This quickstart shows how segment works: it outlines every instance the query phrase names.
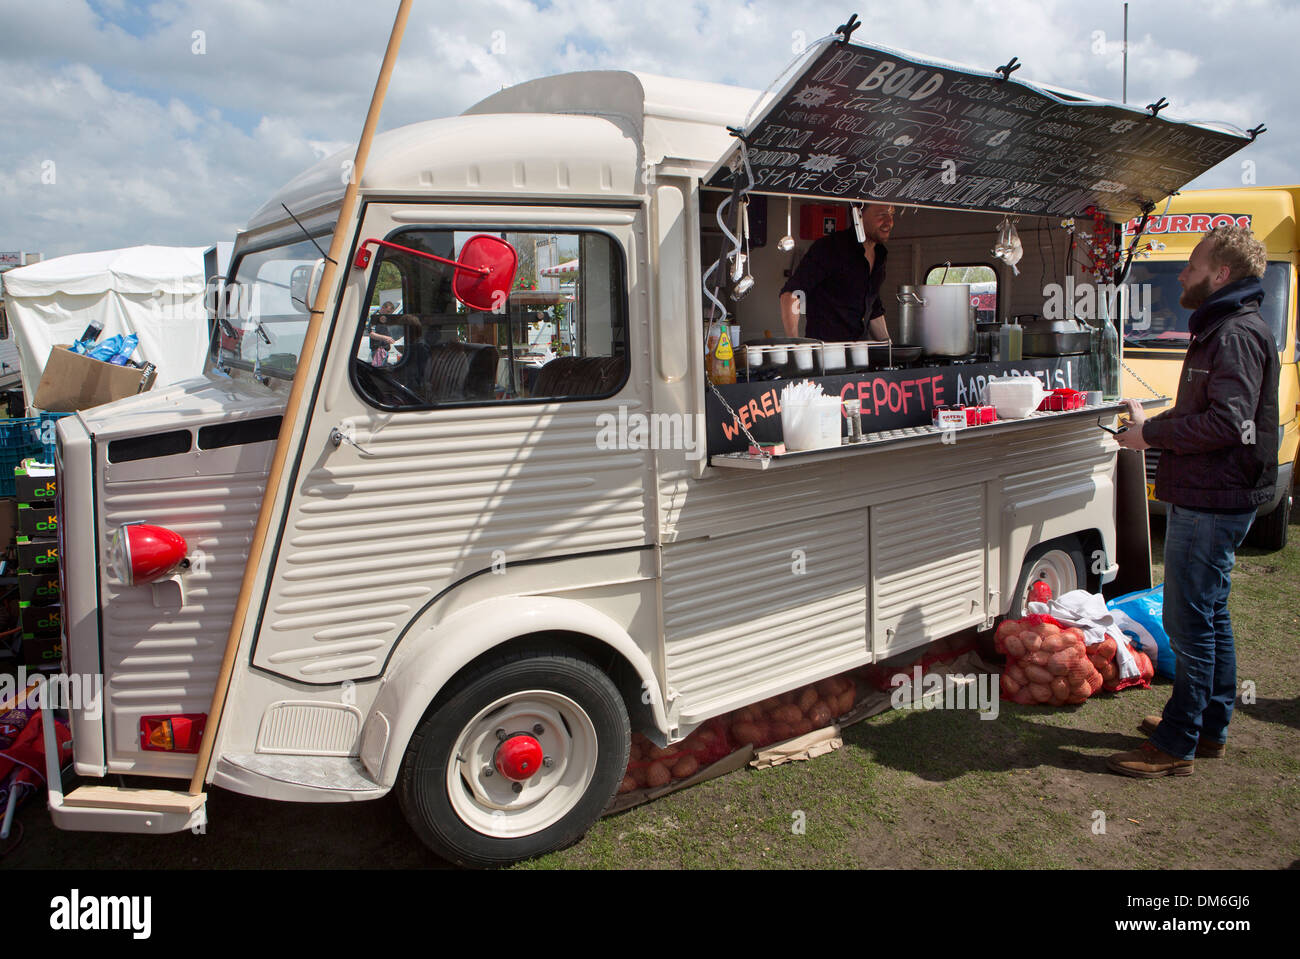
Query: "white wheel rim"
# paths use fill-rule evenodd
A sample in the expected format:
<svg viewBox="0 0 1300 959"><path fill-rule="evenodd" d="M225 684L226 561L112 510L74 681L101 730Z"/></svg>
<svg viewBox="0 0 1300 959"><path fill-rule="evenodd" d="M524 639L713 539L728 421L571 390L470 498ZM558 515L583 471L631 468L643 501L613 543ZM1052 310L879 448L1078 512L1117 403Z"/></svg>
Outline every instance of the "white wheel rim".
<svg viewBox="0 0 1300 959"><path fill-rule="evenodd" d="M446 789L453 810L465 824L483 834L501 838L523 837L543 830L561 820L578 804L595 776L599 745L594 725L584 709L568 697L544 690L528 690L502 697L478 712L466 725L457 740L447 766ZM501 730L508 736L521 733L534 737L541 746L545 757L542 767L515 791L516 783L502 775L493 765Z"/></svg>
<svg viewBox="0 0 1300 959"><path fill-rule="evenodd" d="M1020 597L1022 613L1027 605L1030 590L1036 581L1042 580L1051 588L1053 598L1058 598L1064 593L1072 591L1080 587L1074 562L1069 553L1062 550L1051 550L1039 559L1034 565L1027 580L1025 593Z"/></svg>

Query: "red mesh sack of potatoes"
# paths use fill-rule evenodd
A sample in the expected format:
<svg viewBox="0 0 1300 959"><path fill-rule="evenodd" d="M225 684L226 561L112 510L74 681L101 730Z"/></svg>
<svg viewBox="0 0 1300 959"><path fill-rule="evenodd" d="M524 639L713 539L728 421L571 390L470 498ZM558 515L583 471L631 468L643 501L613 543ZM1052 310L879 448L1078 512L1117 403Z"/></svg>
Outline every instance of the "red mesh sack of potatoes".
<svg viewBox="0 0 1300 959"><path fill-rule="evenodd" d="M1064 627L1050 616L1032 615L1019 620L1008 620L999 625L994 647L1007 656L1007 663L1000 680L1002 698L1023 705L1078 705L1102 688L1103 676L1088 658L1083 633L1075 627Z"/></svg>
<svg viewBox="0 0 1300 959"><path fill-rule="evenodd" d="M1121 679L1117 654L1118 646L1113 637L1107 636L1103 641L1088 648L1089 659L1103 676L1103 688L1108 692L1114 692L1130 687L1149 688L1151 679L1154 675L1154 667L1147 655L1140 650L1129 650L1137 663L1140 675Z"/></svg>
<svg viewBox="0 0 1300 959"><path fill-rule="evenodd" d="M633 733L628 768L619 789L620 793L632 792L638 789L657 788L694 775L701 769L728 755L733 749L727 737L725 724L715 718L702 725L680 742L667 747L659 747L640 733Z"/></svg>
<svg viewBox="0 0 1300 959"><path fill-rule="evenodd" d="M838 717L850 711L857 700L856 684L849 676L836 676L787 692L733 712L730 717L729 734L737 745L750 745L761 748L828 726Z"/></svg>

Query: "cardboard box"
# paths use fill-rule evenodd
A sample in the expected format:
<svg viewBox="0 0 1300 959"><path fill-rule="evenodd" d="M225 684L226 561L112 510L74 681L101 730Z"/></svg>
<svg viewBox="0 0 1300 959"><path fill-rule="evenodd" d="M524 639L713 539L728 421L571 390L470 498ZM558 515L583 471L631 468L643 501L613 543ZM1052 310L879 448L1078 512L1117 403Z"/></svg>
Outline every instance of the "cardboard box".
<svg viewBox="0 0 1300 959"><path fill-rule="evenodd" d="M146 391L152 387L155 376L129 366L117 366L71 352L66 345L56 345L51 351L33 401L34 408L51 412L73 412L91 408Z"/></svg>
<svg viewBox="0 0 1300 959"><path fill-rule="evenodd" d="M18 570L35 573L48 572L57 575L58 563L58 547L57 540L51 541L44 540L32 541L21 535L17 537Z"/></svg>
<svg viewBox="0 0 1300 959"><path fill-rule="evenodd" d="M51 636L58 637L61 632L61 606L57 605L39 607L20 602L19 607L19 614L23 635L38 638L43 638Z"/></svg>
<svg viewBox="0 0 1300 959"><path fill-rule="evenodd" d="M62 656L62 642L60 636L46 637L36 637L24 633L21 642L22 663L30 668L49 669L56 670L60 668Z"/></svg>
<svg viewBox="0 0 1300 959"><path fill-rule="evenodd" d="M42 539L53 539L57 537L57 514L52 504L46 505L29 506L24 504L18 508L18 533L27 537L31 540Z"/></svg>
<svg viewBox="0 0 1300 959"><path fill-rule="evenodd" d="M48 572L33 573L23 572L18 573L19 598L20 602L27 603L34 607L60 604L60 581L56 570Z"/></svg>
<svg viewBox="0 0 1300 959"><path fill-rule="evenodd" d="M30 476L21 467L15 471L14 479L15 483L15 499L18 504L37 506L53 504L56 496L57 488L56 478L53 474L46 476Z"/></svg>

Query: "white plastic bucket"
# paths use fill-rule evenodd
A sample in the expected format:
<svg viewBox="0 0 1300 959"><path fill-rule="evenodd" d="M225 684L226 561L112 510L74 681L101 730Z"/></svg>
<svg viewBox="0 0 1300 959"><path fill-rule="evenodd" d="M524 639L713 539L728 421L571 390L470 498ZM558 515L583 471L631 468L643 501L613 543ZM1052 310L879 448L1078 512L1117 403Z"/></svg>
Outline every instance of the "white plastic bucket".
<svg viewBox="0 0 1300 959"><path fill-rule="evenodd" d="M788 451L803 451L841 446L841 400L835 396L827 397L823 396L808 404L783 403L781 415L784 443Z"/></svg>

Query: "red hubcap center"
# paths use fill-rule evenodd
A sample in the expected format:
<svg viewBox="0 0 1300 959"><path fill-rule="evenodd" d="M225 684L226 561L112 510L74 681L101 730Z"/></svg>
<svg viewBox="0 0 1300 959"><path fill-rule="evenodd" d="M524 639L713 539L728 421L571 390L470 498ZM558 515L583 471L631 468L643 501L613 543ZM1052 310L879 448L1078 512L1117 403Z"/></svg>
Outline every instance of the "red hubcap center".
<svg viewBox="0 0 1300 959"><path fill-rule="evenodd" d="M494 763L495 767L500 774L513 781L521 782L530 778L541 768L544 756L540 743L532 736L524 734L517 734L503 741L497 748Z"/></svg>

